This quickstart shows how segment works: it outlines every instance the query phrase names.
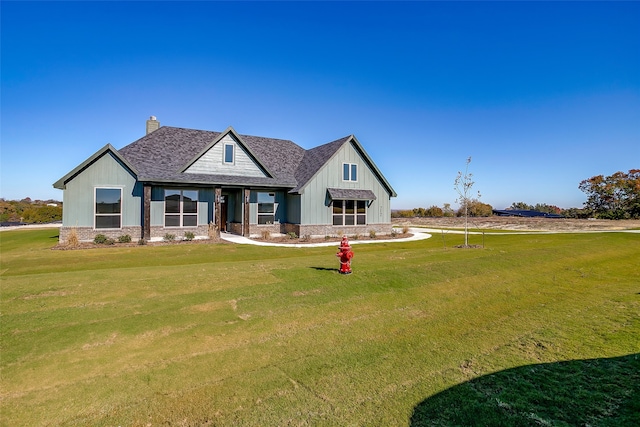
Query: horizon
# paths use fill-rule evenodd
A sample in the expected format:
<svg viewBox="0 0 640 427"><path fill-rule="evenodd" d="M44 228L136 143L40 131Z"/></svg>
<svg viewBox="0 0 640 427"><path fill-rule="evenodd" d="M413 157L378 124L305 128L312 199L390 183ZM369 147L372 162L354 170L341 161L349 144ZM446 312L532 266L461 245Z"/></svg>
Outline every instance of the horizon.
<svg viewBox="0 0 640 427"><path fill-rule="evenodd" d="M577 188L582 179L640 168L640 2L591 3L395 2L2 2L1 149L0 197L9 200L62 200L62 192L51 185L109 142L118 150L144 136L145 120L154 114L162 125L216 131L232 126L241 134L288 139L306 149L352 134L356 136L398 194L390 203L393 211L458 203L453 181L467 160L481 201L501 210L518 202L582 209L587 196Z"/></svg>

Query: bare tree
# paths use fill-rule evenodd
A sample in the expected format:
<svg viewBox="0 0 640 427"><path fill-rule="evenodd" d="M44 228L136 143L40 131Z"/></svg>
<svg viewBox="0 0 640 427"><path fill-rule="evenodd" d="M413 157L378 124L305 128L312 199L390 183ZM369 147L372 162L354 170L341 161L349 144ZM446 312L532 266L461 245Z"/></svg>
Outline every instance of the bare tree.
<svg viewBox="0 0 640 427"><path fill-rule="evenodd" d="M471 160L471 156L467 158L464 174L459 171L454 183L454 188L458 194L457 203L461 204L464 210L465 226L465 241L464 246L468 248L468 220L470 203L474 200L470 195L474 182L472 179L473 175L468 171ZM478 199L481 197L479 192L477 193Z"/></svg>

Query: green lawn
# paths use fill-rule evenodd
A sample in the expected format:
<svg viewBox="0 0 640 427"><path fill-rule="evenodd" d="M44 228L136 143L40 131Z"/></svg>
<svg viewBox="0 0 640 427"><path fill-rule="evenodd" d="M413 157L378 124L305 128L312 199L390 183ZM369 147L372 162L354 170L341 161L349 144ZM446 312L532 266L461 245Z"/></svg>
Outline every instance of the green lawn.
<svg viewBox="0 0 640 427"><path fill-rule="evenodd" d="M189 244L61 251L49 249L57 243L57 230L1 232L0 426L157 426L161 425L306 426L543 425L640 426L640 235L620 233L550 235L486 235L484 249L454 249L449 246L462 243L463 236L448 235L446 250L439 236L420 242L354 245L353 275L338 275L337 248L271 248L225 244Z"/></svg>

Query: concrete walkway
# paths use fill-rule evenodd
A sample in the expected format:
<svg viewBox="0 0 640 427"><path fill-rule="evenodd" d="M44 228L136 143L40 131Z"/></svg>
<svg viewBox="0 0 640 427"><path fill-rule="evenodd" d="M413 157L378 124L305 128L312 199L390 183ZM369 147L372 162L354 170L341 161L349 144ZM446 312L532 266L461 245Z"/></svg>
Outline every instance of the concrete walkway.
<svg viewBox="0 0 640 427"><path fill-rule="evenodd" d="M451 230L431 228L410 228L409 232L412 236L404 238L381 240L349 240L351 245L359 244L388 243L406 242L422 240L430 238L435 234L464 234L464 230ZM337 241L314 243L276 243L260 241L229 233L221 233L221 239L232 243L241 244L249 244L261 246L269 246L299 248L310 247L326 247L340 245ZM640 230L628 230L582 231L578 230L574 231L514 231L512 230L506 231L486 230L485 235L524 235L547 234L574 233L592 233L615 232L640 233ZM483 232L469 231L469 235L479 235Z"/></svg>
<svg viewBox="0 0 640 427"><path fill-rule="evenodd" d="M293 248L320 247L339 246L340 242L336 241L316 243L297 243L293 244L283 243L274 243L254 240L241 236L224 232L219 236L224 240L232 243L241 244L249 244L263 246L290 247ZM350 245L359 244L382 243L387 243L406 242L422 240L430 238L432 234L426 233L424 229L416 228L410 228L408 232L414 234L411 236L406 238L402 238L383 240L349 240Z"/></svg>

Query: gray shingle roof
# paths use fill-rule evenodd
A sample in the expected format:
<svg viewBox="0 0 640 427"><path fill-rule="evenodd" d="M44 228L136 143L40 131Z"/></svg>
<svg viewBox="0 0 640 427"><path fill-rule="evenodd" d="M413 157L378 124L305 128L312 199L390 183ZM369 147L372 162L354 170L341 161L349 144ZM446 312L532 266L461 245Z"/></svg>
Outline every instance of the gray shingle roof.
<svg viewBox="0 0 640 427"><path fill-rule="evenodd" d="M376 196L372 190L352 189L347 189L327 188L328 195L334 200L376 200Z"/></svg>
<svg viewBox="0 0 640 427"><path fill-rule="evenodd" d="M117 151L137 173L138 180L148 182L162 182L178 184L182 183L274 187L290 188L291 194L301 190L342 146L349 141L353 141L388 188L391 195L396 195L386 180L364 151L353 135L345 137L309 150L306 150L289 140L276 139L238 134L231 128L224 132L216 132L163 126ZM228 132L232 132L261 166L268 172L269 177L253 177L184 173L185 168L207 149L212 143Z"/></svg>
<svg viewBox="0 0 640 427"><path fill-rule="evenodd" d="M322 145L306 151L302 160L299 165L295 174L297 185L291 192L298 192L319 170L338 150L345 143L352 137L348 136L323 145Z"/></svg>
<svg viewBox="0 0 640 427"><path fill-rule="evenodd" d="M137 169L139 181L187 183L270 186L293 187L297 184L295 178L295 170L306 151L291 141L253 136L237 135L241 141L256 158L255 160L274 176L264 178L222 175L192 174L182 172L186 165L223 133L164 126L117 151Z"/></svg>

